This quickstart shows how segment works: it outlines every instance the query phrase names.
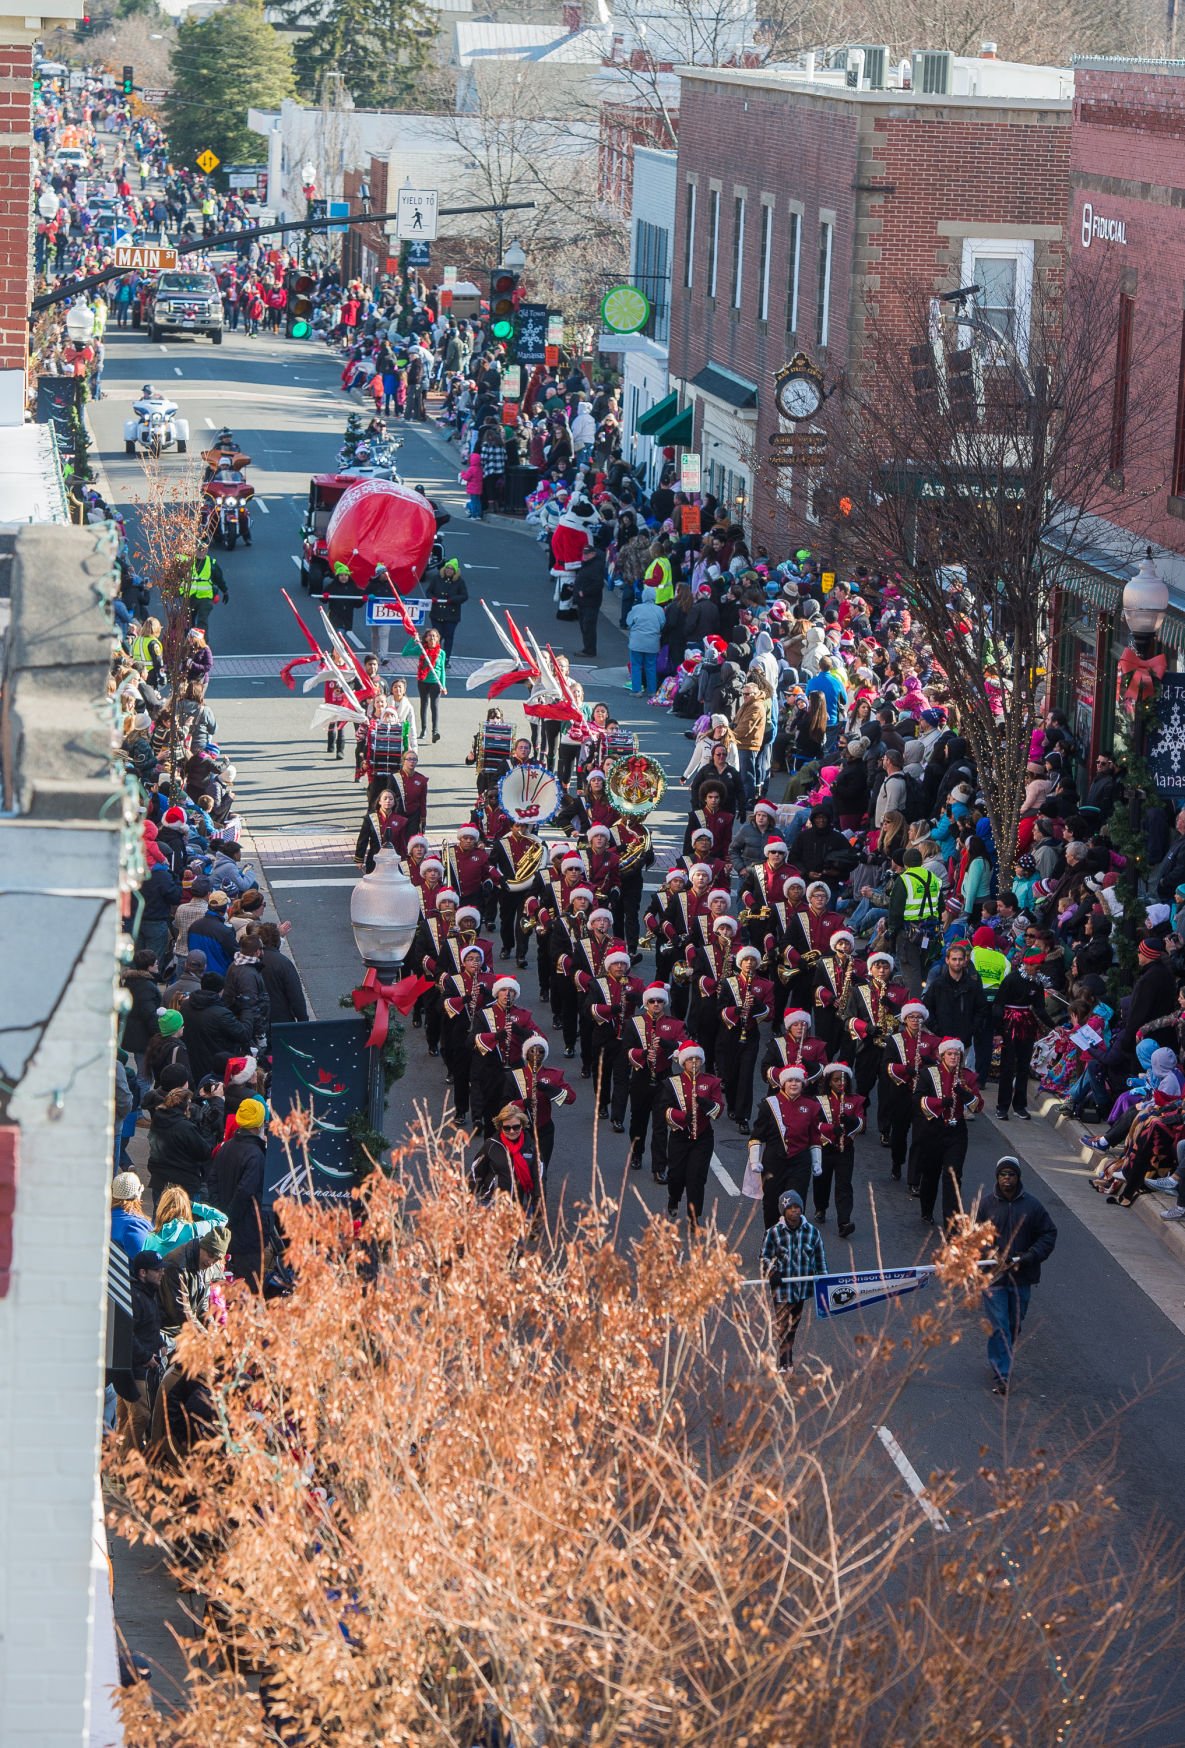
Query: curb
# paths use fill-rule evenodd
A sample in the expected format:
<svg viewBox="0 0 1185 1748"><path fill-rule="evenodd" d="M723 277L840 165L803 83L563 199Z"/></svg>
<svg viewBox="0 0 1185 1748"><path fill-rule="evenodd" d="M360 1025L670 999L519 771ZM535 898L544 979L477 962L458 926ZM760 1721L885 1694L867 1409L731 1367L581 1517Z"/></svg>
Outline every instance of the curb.
<svg viewBox="0 0 1185 1748"><path fill-rule="evenodd" d="M1049 1139L1056 1135L1064 1150L1063 1165L1074 1160L1084 1168L1083 1183L1092 1175L1101 1158L1115 1155L1102 1156L1082 1146L1078 1138L1082 1131L1081 1123L1059 1114L1060 1101L1051 1094L1040 1094L1029 1102L1034 1119L1040 1119L1050 1133ZM1143 1225L1153 1230L1163 1246L1177 1263L1185 1267L1185 1222L1165 1222L1159 1218L1160 1208L1170 1205L1172 1198L1156 1191L1137 1197L1131 1209L1121 1211L1140 1220ZM1025 1157L1038 1151L1021 1143L1014 1118L1005 1124L988 1115L988 1120L998 1135L1007 1135L1013 1150ZM1107 1249L1101 1221L1088 1222L1090 1230ZM1036 1170L1041 1170L1041 1160L1033 1156L1030 1161ZM1034 1139L1041 1133L1028 1124L1028 1134Z"/></svg>

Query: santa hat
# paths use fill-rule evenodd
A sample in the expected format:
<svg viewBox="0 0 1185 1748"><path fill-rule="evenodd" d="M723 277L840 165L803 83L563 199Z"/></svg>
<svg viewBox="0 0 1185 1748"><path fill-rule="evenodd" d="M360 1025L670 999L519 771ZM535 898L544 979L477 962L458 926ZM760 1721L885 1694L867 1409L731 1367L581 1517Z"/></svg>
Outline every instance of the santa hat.
<svg viewBox="0 0 1185 1748"><path fill-rule="evenodd" d="M443 862L437 857L432 856L424 858L420 865L421 873L433 870L443 873Z"/></svg>
<svg viewBox="0 0 1185 1748"><path fill-rule="evenodd" d="M257 1060L252 1054L241 1057L233 1057L228 1059L225 1072L225 1085L240 1085L252 1081L256 1075L258 1066Z"/></svg>
<svg viewBox="0 0 1185 1748"><path fill-rule="evenodd" d="M778 1086L787 1086L793 1079L805 1083L807 1076L805 1068L800 1065L789 1065L781 1070L778 1076Z"/></svg>
<svg viewBox="0 0 1185 1748"><path fill-rule="evenodd" d="M942 1040L939 1045L939 1055L949 1052L956 1052L961 1056L966 1054L966 1047L960 1039L948 1037Z"/></svg>
<svg viewBox="0 0 1185 1748"><path fill-rule="evenodd" d="M596 822L591 825L587 834L590 841L595 837L603 837L606 839L610 839L612 835L610 828L600 822Z"/></svg>
<svg viewBox="0 0 1185 1748"><path fill-rule="evenodd" d="M584 866L583 860L581 856L577 854L566 854L561 864L561 871L566 872L572 869L582 870Z"/></svg>
<svg viewBox="0 0 1185 1748"><path fill-rule="evenodd" d="M668 872L667 879L678 878L683 879L687 879L687 869L680 864L679 866L673 866Z"/></svg>
<svg viewBox="0 0 1185 1748"><path fill-rule="evenodd" d="M712 841L713 835L710 829L703 826L699 826L691 833L691 841L694 842L699 839L704 838Z"/></svg>
<svg viewBox="0 0 1185 1748"><path fill-rule="evenodd" d="M590 905L595 904L595 895L589 887L580 885L573 888L569 894L569 899L573 902L578 899L586 899Z"/></svg>
<svg viewBox="0 0 1185 1748"><path fill-rule="evenodd" d="M724 928L734 935L737 931L739 926L738 920L724 913L712 919L712 927L713 931Z"/></svg>
<svg viewBox="0 0 1185 1748"><path fill-rule="evenodd" d="M422 846L427 850L428 844L427 837L421 834L415 834L407 840L407 849L408 851L417 846Z"/></svg>
<svg viewBox="0 0 1185 1748"><path fill-rule="evenodd" d="M850 1080L852 1076L852 1070L847 1064L841 1061L834 1061L824 1065L821 1072L824 1079L836 1073L842 1074Z"/></svg>
<svg viewBox="0 0 1185 1748"><path fill-rule="evenodd" d="M676 1057L680 1064L694 1057L701 1061L705 1061L705 1052L700 1045L693 1043L686 1043L676 1053Z"/></svg>
<svg viewBox="0 0 1185 1748"><path fill-rule="evenodd" d="M866 962L869 969L873 966L879 963L886 964L891 970L894 966L895 961L892 955L886 952L878 952L870 955Z"/></svg>
<svg viewBox="0 0 1185 1748"><path fill-rule="evenodd" d="M783 891L787 891L791 887L796 887L806 892L806 882L804 878L797 874L789 874L783 884Z"/></svg>
<svg viewBox="0 0 1185 1748"><path fill-rule="evenodd" d="M587 772L586 782L590 782L594 779L599 779L605 782L605 773L603 769L596 767Z"/></svg>
<svg viewBox="0 0 1185 1748"><path fill-rule="evenodd" d="M590 915L589 919L590 923L597 920L604 920L612 924L613 920L613 913L608 909L602 907L593 910Z"/></svg>
<svg viewBox="0 0 1185 1748"><path fill-rule="evenodd" d="M459 895L455 890L449 887L441 887L436 894L437 905L450 902L455 905L459 903Z"/></svg>
<svg viewBox="0 0 1185 1748"><path fill-rule="evenodd" d="M558 857L565 857L571 853L573 846L569 841L561 839L554 842L550 847L549 855L553 861Z"/></svg>
<svg viewBox="0 0 1185 1748"><path fill-rule="evenodd" d="M520 991L520 985L517 979L508 975L503 975L493 981L492 991L495 996L504 990L508 990L517 996Z"/></svg>
<svg viewBox="0 0 1185 1748"><path fill-rule="evenodd" d="M618 964L629 966L631 959L629 952L623 948L611 950L607 955L604 962L606 967Z"/></svg>
<svg viewBox="0 0 1185 1748"><path fill-rule="evenodd" d="M788 846L784 839L775 837L767 839L764 848L764 852L767 857L772 854L779 853L783 855L789 855Z"/></svg>
<svg viewBox="0 0 1185 1748"><path fill-rule="evenodd" d="M460 826L457 834L458 838L465 837L471 837L475 839L480 839L481 833L478 827L470 824Z"/></svg>
<svg viewBox="0 0 1185 1748"><path fill-rule="evenodd" d="M736 961L738 965L743 961L754 960L759 962L762 956L759 950L755 947L748 945L741 948L736 955Z"/></svg>
<svg viewBox="0 0 1185 1748"><path fill-rule="evenodd" d="M905 1003L900 1011L903 1021L913 1017L918 1017L924 1021L929 1017L928 1008L918 1000Z"/></svg>
<svg viewBox="0 0 1185 1748"><path fill-rule="evenodd" d="M730 900L730 894L726 889L720 888L712 888L708 894L708 901L722 900L727 904Z"/></svg>
<svg viewBox="0 0 1185 1748"><path fill-rule="evenodd" d="M831 896L831 892L829 887L823 881L813 881L806 888L806 893L808 898L817 891L822 891L829 903Z"/></svg>
<svg viewBox="0 0 1185 1748"><path fill-rule="evenodd" d="M763 813L767 815L772 819L777 817L777 808L772 804L765 801L756 802L753 810L755 819L759 813Z"/></svg>
<svg viewBox="0 0 1185 1748"><path fill-rule="evenodd" d="M542 1049L545 1059L549 1053L549 1042L542 1034L535 1033L527 1038L523 1046L524 1055L532 1049Z"/></svg>
<svg viewBox="0 0 1185 1748"><path fill-rule="evenodd" d="M829 944L834 947L838 943L843 942L850 946L854 945L854 935L849 931L844 929L840 929L833 932L829 938Z"/></svg>
<svg viewBox="0 0 1185 1748"><path fill-rule="evenodd" d="M670 993L669 986L660 982L655 982L645 987L643 1001L661 1000L668 1005L670 1000Z"/></svg>
<svg viewBox="0 0 1185 1748"><path fill-rule="evenodd" d="M694 863L689 871L691 876L702 875L706 876L710 879L713 871L709 864L701 862Z"/></svg>
<svg viewBox="0 0 1185 1748"><path fill-rule="evenodd" d="M162 823L167 826L183 826L186 822L186 816L183 809L177 806L171 806L163 814Z"/></svg>
<svg viewBox="0 0 1185 1748"><path fill-rule="evenodd" d="M485 953L484 949L478 942L472 942L463 947L460 954L460 958L462 963L475 952L481 958L484 964Z"/></svg>
<svg viewBox="0 0 1185 1748"><path fill-rule="evenodd" d="M786 1029L798 1023L805 1023L809 1028L812 1022L810 1013L806 1010L800 1009L786 1011L783 1018L783 1024Z"/></svg>
<svg viewBox="0 0 1185 1748"><path fill-rule="evenodd" d="M480 922L481 918L481 912L477 907L469 905L458 908L456 920L458 924L470 919Z"/></svg>

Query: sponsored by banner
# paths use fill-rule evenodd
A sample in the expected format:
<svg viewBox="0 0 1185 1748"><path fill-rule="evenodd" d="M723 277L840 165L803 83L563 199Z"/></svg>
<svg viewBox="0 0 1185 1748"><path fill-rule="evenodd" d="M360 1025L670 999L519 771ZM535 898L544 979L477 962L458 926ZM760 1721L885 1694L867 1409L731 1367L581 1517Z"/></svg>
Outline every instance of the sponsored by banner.
<svg viewBox="0 0 1185 1748"><path fill-rule="evenodd" d="M934 1273L933 1266L916 1266L886 1270L822 1275L815 1278L815 1307L818 1317L829 1317L898 1297L925 1287Z"/></svg>

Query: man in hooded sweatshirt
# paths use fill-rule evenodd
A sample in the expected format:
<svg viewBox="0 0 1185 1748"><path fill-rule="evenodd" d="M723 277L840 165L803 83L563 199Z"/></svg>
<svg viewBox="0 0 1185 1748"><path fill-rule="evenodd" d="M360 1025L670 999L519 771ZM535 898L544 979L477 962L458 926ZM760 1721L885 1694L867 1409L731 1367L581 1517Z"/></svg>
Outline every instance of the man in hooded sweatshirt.
<svg viewBox="0 0 1185 1748"><path fill-rule="evenodd" d="M643 589L641 602L632 607L627 616L628 643L631 671L631 692L635 695L651 696L657 688L657 661L662 642L666 616L664 610L657 605L656 590L647 585Z"/></svg>
<svg viewBox="0 0 1185 1748"><path fill-rule="evenodd" d="M979 1219L995 1227L997 1262L983 1290L984 1311L991 1328L987 1346L995 1394L1007 1395L1016 1343L1028 1308L1032 1288L1040 1279L1042 1263L1048 1260L1056 1245L1057 1229L1046 1208L1030 1193L1023 1189L1019 1159L1007 1155L997 1162L994 1191L986 1196L979 1209Z"/></svg>

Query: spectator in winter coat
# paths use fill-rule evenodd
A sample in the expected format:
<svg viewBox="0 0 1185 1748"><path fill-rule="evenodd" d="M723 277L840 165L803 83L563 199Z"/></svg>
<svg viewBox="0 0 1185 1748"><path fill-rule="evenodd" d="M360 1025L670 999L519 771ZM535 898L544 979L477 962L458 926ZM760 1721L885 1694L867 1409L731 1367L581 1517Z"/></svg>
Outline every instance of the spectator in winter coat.
<svg viewBox="0 0 1185 1748"><path fill-rule="evenodd" d="M241 865L241 846L235 842L226 842L219 845L212 864L210 874L212 885L223 890L232 899L259 885L256 876L250 865Z"/></svg>
<svg viewBox="0 0 1185 1748"><path fill-rule="evenodd" d="M233 962L226 975L222 993L225 1004L248 1034L252 1049L262 1045L266 1038L270 1011L270 1006L260 964L263 944L258 937L244 935L240 941Z"/></svg>
<svg viewBox="0 0 1185 1748"><path fill-rule="evenodd" d="M968 949L965 941L955 941L947 949L944 964L935 974L926 989L923 998L929 1011L928 1027L939 1037L958 1038L969 1050L985 1026L991 1028L992 1014L981 979L971 966ZM976 1067L984 1079L977 1048Z"/></svg>
<svg viewBox="0 0 1185 1748"><path fill-rule="evenodd" d="M187 890L188 895L176 910L173 920L175 956L179 959L189 951L188 932L193 923L206 914L209 904L211 887L207 877L196 875Z"/></svg>
<svg viewBox="0 0 1185 1748"><path fill-rule="evenodd" d="M145 1052L145 1077L154 1085L159 1085L162 1073L170 1066L180 1067L188 1075L190 1068L186 1045L183 1036L183 1017L179 1011L166 1006L157 1013L157 1035L150 1040Z"/></svg>
<svg viewBox="0 0 1185 1748"><path fill-rule="evenodd" d="M130 998L131 1005L124 1022L122 1043L127 1050L136 1057L138 1070L144 1072L144 1056L151 1038L157 1034L157 1010L160 1005L160 989L156 977L156 954L148 948L137 948L133 955L131 965L123 974L122 983Z"/></svg>
<svg viewBox="0 0 1185 1748"><path fill-rule="evenodd" d="M581 655L593 658L597 653L597 628L607 575L606 556L590 545L585 548L584 556L573 578L573 603L577 610L582 642Z"/></svg>
<svg viewBox="0 0 1185 1748"><path fill-rule="evenodd" d="M137 939L142 947L151 950L158 965L166 964L171 948L171 917L183 898L183 889L173 874L167 861L163 860L152 868L140 888L142 906Z"/></svg>
<svg viewBox="0 0 1185 1748"><path fill-rule="evenodd" d="M162 1325L166 1332L175 1333L186 1322L203 1323L209 1313L209 1285L223 1274L225 1258L229 1242L226 1227L217 1227L206 1234L177 1247L165 1255L160 1293L162 1312Z"/></svg>
<svg viewBox="0 0 1185 1748"><path fill-rule="evenodd" d="M626 620L631 671L631 690L634 695L652 695L657 688L657 658L662 642L666 613L657 605L655 589L648 587L643 589L642 600L628 611Z"/></svg>
<svg viewBox="0 0 1185 1748"><path fill-rule="evenodd" d="M183 1000L201 987L201 981L207 970L207 962L205 953L197 949L187 953L174 980L164 992L164 1006L179 1009Z"/></svg>
<svg viewBox="0 0 1185 1748"><path fill-rule="evenodd" d="M149 1175L154 1198L158 1198L171 1183L179 1186L193 1199L202 1197L205 1192L206 1171L212 1152L212 1146L191 1118L191 1088L185 1083L163 1094L148 1093L144 1105L152 1111L149 1133Z"/></svg>
<svg viewBox="0 0 1185 1748"><path fill-rule="evenodd" d="M261 924L258 931L263 950L259 962L270 1006L270 1024L308 1020L307 1006L301 980L293 959L282 951L280 927L273 923Z"/></svg>
<svg viewBox="0 0 1185 1748"><path fill-rule="evenodd" d="M219 1148L211 1173L212 1192L217 1203L226 1210L230 1233L230 1259L235 1275L246 1280L258 1291L269 1229L263 1207L266 1108L258 1098L246 1098L237 1108L234 1134Z"/></svg>
<svg viewBox="0 0 1185 1748"><path fill-rule="evenodd" d="M113 1178L111 1189L112 1207L110 1237L112 1242L124 1250L130 1260L134 1259L142 1250L152 1231L152 1226L142 1208L143 1183L133 1171L121 1171Z"/></svg>
<svg viewBox="0 0 1185 1748"><path fill-rule="evenodd" d="M251 1041L246 1029L235 1017L221 997L222 979L216 974L206 973L201 990L185 998L182 1007L187 1045L192 1071L198 1081L211 1074L220 1075L228 1057L245 1054Z"/></svg>
<svg viewBox="0 0 1185 1748"><path fill-rule="evenodd" d="M225 917L230 903L227 894L219 888L210 893L206 914L189 925L188 944L205 952L210 971L224 977L232 962L236 948L236 936Z"/></svg>

